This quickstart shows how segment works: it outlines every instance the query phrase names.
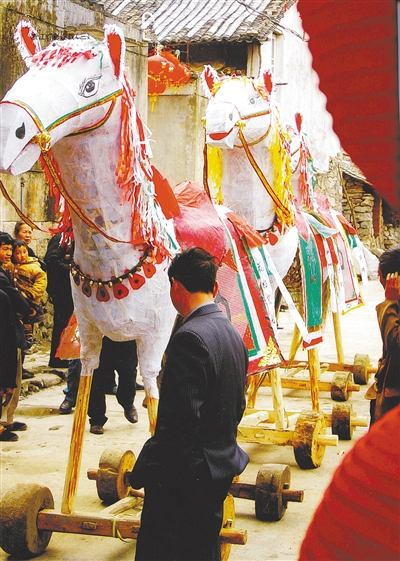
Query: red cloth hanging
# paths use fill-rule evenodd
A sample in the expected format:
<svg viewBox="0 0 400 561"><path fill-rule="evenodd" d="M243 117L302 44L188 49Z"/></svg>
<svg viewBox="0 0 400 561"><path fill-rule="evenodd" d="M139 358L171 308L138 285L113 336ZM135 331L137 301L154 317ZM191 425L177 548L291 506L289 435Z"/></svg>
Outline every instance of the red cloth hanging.
<svg viewBox="0 0 400 561"><path fill-rule="evenodd" d="M327 97L327 109L333 117L333 127L341 142L343 148L377 191L395 210L400 211L399 173L399 133L397 39L397 3L393 0L299 0L298 9L302 19L305 32L309 35L309 45L313 60L313 67L320 79L320 89Z"/></svg>

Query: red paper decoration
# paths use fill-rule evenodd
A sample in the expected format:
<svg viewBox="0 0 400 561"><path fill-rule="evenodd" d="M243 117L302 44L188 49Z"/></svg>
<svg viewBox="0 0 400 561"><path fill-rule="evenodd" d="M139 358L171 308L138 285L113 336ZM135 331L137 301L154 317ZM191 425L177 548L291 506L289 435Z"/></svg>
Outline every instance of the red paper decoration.
<svg viewBox="0 0 400 561"><path fill-rule="evenodd" d="M106 302L110 300L110 296L108 291L104 284L99 284L97 290L96 295L96 299L101 302Z"/></svg>
<svg viewBox="0 0 400 561"><path fill-rule="evenodd" d="M172 51L168 49L163 49L159 54L155 49L150 52L148 60L148 94L151 100L153 109L157 96L163 93L167 87L172 86L177 88L190 81L190 71L188 67L180 62L178 57L174 55Z"/></svg>
<svg viewBox="0 0 400 561"><path fill-rule="evenodd" d="M170 77L174 70L174 64L170 62L164 57L158 54L154 54L148 57L148 71L149 75L159 80L164 81L169 81Z"/></svg>

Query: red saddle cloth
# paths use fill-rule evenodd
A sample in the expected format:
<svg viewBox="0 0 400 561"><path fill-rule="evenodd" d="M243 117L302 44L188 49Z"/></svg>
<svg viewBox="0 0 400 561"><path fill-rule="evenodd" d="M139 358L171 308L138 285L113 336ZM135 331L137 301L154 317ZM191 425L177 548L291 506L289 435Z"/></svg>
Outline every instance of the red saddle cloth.
<svg viewBox="0 0 400 561"><path fill-rule="evenodd" d="M207 194L201 186L193 181L187 180L175 186L173 189L179 208L180 213L174 216L174 221L177 240L183 249L195 246L201 247L216 257L219 264L226 253L224 228L220 218Z"/></svg>

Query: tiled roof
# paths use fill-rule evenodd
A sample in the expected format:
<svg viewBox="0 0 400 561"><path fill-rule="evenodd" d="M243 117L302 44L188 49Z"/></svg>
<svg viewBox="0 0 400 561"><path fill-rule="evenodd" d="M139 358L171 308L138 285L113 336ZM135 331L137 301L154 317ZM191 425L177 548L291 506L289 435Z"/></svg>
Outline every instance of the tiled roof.
<svg viewBox="0 0 400 561"><path fill-rule="evenodd" d="M357 180L361 181L365 183L370 184L360 169L353 163L351 159L347 153L343 153L343 157L340 161L340 166L343 172Z"/></svg>
<svg viewBox="0 0 400 561"><path fill-rule="evenodd" d="M90 0L90 2L102 5L107 13L129 25L129 24L141 29L143 16L154 24L145 32L148 38L166 43L194 43L216 41L252 41L257 40L262 43L278 25L286 10L294 4L297 0Z"/></svg>

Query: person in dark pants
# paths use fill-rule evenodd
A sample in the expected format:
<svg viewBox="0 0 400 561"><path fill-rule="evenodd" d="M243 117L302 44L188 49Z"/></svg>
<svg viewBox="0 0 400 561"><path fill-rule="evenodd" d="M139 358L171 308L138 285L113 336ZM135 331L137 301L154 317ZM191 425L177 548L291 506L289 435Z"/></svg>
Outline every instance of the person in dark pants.
<svg viewBox="0 0 400 561"><path fill-rule="evenodd" d="M234 477L244 470L249 460L248 455L237 445L237 428L245 408L245 383L248 364L248 353L240 335L229 320L214 302L218 287L216 280L217 266L212 256L201 248L191 248L174 258L168 272L171 285L171 300L183 321L173 334L167 347L160 396L155 434L145 444L132 471L125 476L125 482L136 489L144 487L145 496L136 548L136 561L220 561L220 544L219 535L222 523L223 503Z"/></svg>
<svg viewBox="0 0 400 561"><path fill-rule="evenodd" d="M60 245L61 239L61 234L56 234L49 241L44 259L47 267L47 278L48 280L47 291L54 308L53 328L49 361L49 367L68 368L69 365L68 360L63 360L55 356L60 340L61 333L65 329L74 309L70 280L70 264L72 257L73 247L68 247L65 245Z"/></svg>
<svg viewBox="0 0 400 561"><path fill-rule="evenodd" d="M93 377L88 410L90 426L90 432L94 434L104 434L103 426L108 419L106 415L106 405L105 388L108 381L110 372L116 371L119 377L116 395L118 403L123 407L125 418L131 423L136 423L138 420L138 415L134 402L136 391L137 366L138 362L136 348L136 344L135 340L118 342L113 341L107 337L103 337L99 366L93 373Z"/></svg>
<svg viewBox="0 0 400 561"><path fill-rule="evenodd" d="M56 234L50 239L44 260L47 266L48 285L47 290L54 307L54 319L49 362L49 367L68 368L67 379L67 386L64 390L65 397L59 408L60 414L70 414L75 406L81 369L81 363L80 359L64 360L55 356L60 342L60 338L74 310L74 304L72 296L70 274L70 266L73 256L73 246L60 245L62 235ZM94 425L99 427L99 434L106 419L105 414L105 383L107 389L115 385L115 378L114 369L118 372L121 385L120 391L116 391L118 401L124 408L126 418L131 422L137 422L137 413L133 405L136 387L136 368L137 364L136 349L136 343L132 341L120 343L114 343L108 339L102 362L99 367L101 374L97 373L93 381L93 396ZM113 346L117 344L117 349Z"/></svg>

